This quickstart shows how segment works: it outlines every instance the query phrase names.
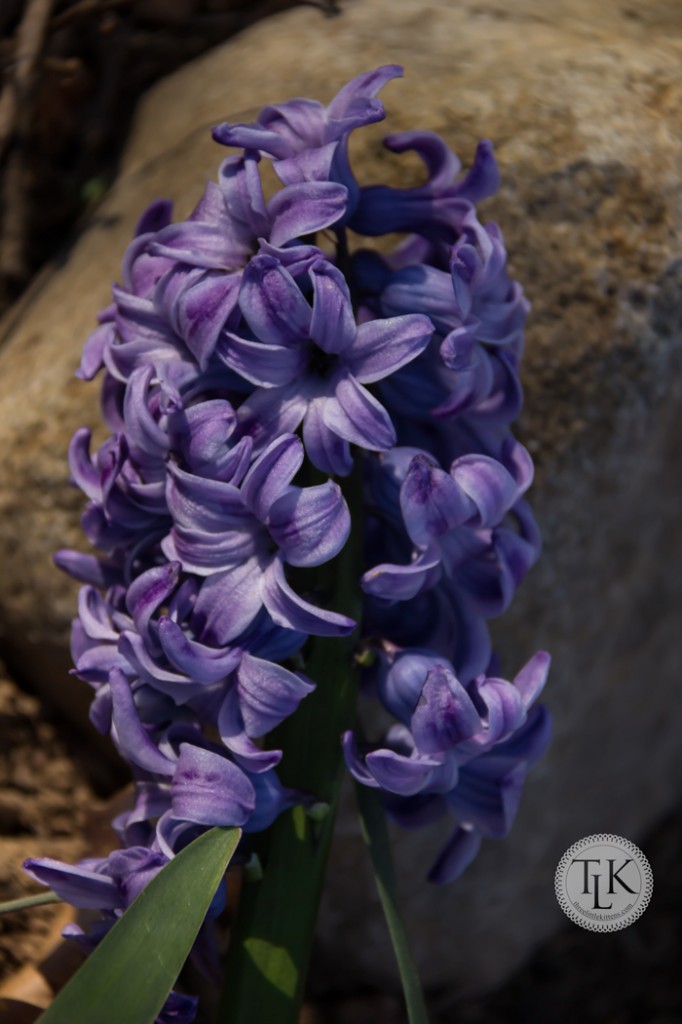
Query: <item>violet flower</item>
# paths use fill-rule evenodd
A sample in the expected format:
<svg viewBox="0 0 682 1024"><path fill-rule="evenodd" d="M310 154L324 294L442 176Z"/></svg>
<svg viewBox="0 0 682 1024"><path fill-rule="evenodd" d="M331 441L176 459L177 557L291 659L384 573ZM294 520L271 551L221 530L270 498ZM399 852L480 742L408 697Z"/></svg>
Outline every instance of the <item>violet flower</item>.
<svg viewBox="0 0 682 1024"><path fill-rule="evenodd" d="M356 326L348 285L340 271L326 260L319 260L308 269L314 296L312 310L291 275L273 256L255 256L244 273L239 304L254 340L225 331L224 346L219 352L226 364L257 387L239 408L240 433L253 437L257 451L268 441L303 424L303 436L308 456L319 471L347 475L352 467L350 442L365 450L384 451L391 448L397 438L388 413L364 385L380 381L416 358L425 348L434 332L429 318L417 314L372 320Z"/></svg>
<svg viewBox="0 0 682 1024"><path fill-rule="evenodd" d="M72 478L89 499L82 526L99 555L59 551L56 563L83 583L71 639L75 671L93 690L91 721L129 763L134 781L133 805L114 822L123 849L73 867L40 857L27 862L28 873L75 905L102 909L104 921L78 940L92 948L150 878L192 838L213 825L239 825L245 832L237 858L249 857L250 837L294 804L311 805L316 796L283 787L276 770L286 751L271 748L268 734L294 713L318 681L304 674L309 636L344 636L353 632L369 659L364 688L395 719L386 734L367 742L348 733L343 741L348 768L359 782L382 791L388 813L408 828L448 814L454 830L430 872L439 883L461 875L484 839L504 837L513 823L525 775L549 742L549 717L534 701L544 685L550 658L537 653L510 683L499 677L486 621L503 612L540 552L539 534L525 496L532 479L532 459L508 430L522 403L519 371L528 303L507 270L503 237L495 224L480 224L474 204L495 192L500 178L490 142L481 143L467 174L442 138L421 129L385 139L393 153L416 152L426 165L427 182L414 188L363 187L349 166L350 133L385 117L376 93L402 70L391 64L353 79L327 106L303 98L265 108L252 124L220 125L214 139L243 151L226 158L188 220L173 223L170 204L159 200L144 214L124 257L120 281L84 350L79 376L88 381L102 373L102 410L112 435L92 454L88 430L77 431L69 453ZM356 577L365 597L361 623L326 605L316 569L334 559L346 543L353 516L362 516L367 551ZM194 1000L174 993L159 1020L192 1020ZM260 180L260 158L270 158L283 187L266 202ZM348 509L344 480L356 463L363 482L362 508ZM406 238L381 253L362 247L362 236L404 233ZM193 954L206 971L216 964L209 923ZM223 887L208 917L219 913Z"/></svg>

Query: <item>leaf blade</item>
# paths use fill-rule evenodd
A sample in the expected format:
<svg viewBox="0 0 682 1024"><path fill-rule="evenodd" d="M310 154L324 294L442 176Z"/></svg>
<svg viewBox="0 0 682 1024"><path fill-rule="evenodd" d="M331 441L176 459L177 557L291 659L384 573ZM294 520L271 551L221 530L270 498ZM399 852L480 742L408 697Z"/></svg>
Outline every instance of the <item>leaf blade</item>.
<svg viewBox="0 0 682 1024"><path fill-rule="evenodd" d="M189 953L216 890L239 841L241 829L214 828L191 843L149 883L40 1018L37 1024L73 1024L74 1020L97 1020L98 1024L153 1024ZM154 935L161 938L161 944L151 945Z"/></svg>
<svg viewBox="0 0 682 1024"><path fill-rule="evenodd" d="M406 931L398 906L397 891L384 808L379 794L374 790L356 782L356 792L364 839L368 847L378 892L386 920L400 974L407 1011L409 1024L429 1024L428 1014L416 966L412 956Z"/></svg>

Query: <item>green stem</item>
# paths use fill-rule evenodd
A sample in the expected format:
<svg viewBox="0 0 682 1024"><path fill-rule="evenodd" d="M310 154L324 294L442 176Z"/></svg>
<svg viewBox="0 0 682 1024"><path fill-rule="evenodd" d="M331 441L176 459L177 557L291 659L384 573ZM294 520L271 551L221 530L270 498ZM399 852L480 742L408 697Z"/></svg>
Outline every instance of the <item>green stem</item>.
<svg viewBox="0 0 682 1024"><path fill-rule="evenodd" d="M428 1024L428 1014L417 969L411 954L407 932L400 912L388 830L383 803L378 791L356 783L356 792L364 839L368 846L378 892L388 927L402 983L409 1024Z"/></svg>
<svg viewBox="0 0 682 1024"><path fill-rule="evenodd" d="M63 902L59 896L53 892L49 891L47 892L25 897L2 903L0 903L0 915L32 908L35 907L54 903Z"/></svg>
<svg viewBox="0 0 682 1024"><path fill-rule="evenodd" d="M354 723L358 676L354 663L355 636L343 639L313 638L304 671L318 684L316 690L304 700L295 714L278 731L277 739L284 752L280 776L284 784L313 794L317 801L330 805L326 816L310 815L300 805L281 815L270 829L257 838L255 846L263 867L262 879L255 880L245 877L236 924L232 934L223 996L218 1019L224 1024L252 1024L256 1021L272 1024L296 1024L303 995L328 854L332 836L342 773L341 734ZM338 557L318 570L318 580L326 606L360 620L359 567L362 563L360 470L358 466L343 488L353 523L350 539Z"/></svg>

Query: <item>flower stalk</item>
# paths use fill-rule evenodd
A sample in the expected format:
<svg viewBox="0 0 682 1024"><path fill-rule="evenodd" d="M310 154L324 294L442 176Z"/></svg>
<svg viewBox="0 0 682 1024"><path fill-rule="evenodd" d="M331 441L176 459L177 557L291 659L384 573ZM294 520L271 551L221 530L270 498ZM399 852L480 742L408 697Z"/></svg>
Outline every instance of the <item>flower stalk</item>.
<svg viewBox="0 0 682 1024"><path fill-rule="evenodd" d="M358 634L343 638L312 638L305 666L306 674L318 681L317 688L271 738L284 753L280 772L284 785L315 794L318 809L321 801L329 806L325 815L312 814L301 805L282 813L270 829L257 837L257 851L263 867L262 879L252 881L245 877L229 952L219 1019L222 1024L248 1024L254 1020L275 1021L279 1024L295 1024L303 997L317 914L337 810L343 764L340 736L354 724L359 673L353 656ZM353 524L348 542L335 560L317 569L318 585L331 605L359 621L362 601L356 568L362 555L362 503L360 472L358 466L342 486Z"/></svg>

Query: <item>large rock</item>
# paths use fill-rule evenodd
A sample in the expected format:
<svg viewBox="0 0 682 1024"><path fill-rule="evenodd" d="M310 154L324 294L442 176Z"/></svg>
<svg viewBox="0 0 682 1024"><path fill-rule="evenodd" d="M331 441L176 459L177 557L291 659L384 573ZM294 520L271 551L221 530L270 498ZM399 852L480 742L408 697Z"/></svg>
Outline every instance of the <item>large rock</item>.
<svg viewBox="0 0 682 1024"><path fill-rule="evenodd" d="M498 981L562 920L551 887L556 862L570 843L596 830L638 838L682 793L677 645L682 592L682 541L675 498L682 336L682 79L678 5L654 0L643 7L564 0L548 7L540 0L493 4L365 0L347 4L342 18L316 22L307 10L289 12L247 32L161 83L143 100L119 181L62 267L45 276L5 326L6 342L0 356L0 527L5 554L0 589L3 644L15 665L58 695L75 686L62 675L68 621L75 607L75 588L49 566L53 549L78 542L80 498L66 485L65 450L77 425L97 422L96 389L72 380L81 345L102 305L138 212L156 195L171 195L185 215L224 153L209 141L207 126L295 94L329 98L349 76L381 62L400 61L407 79L385 89L391 131L423 126L443 133L467 162L479 136L494 139L505 183L485 212L503 225L515 272L533 301L525 369L527 405L520 431L539 463L534 503L546 538L544 557L497 634L510 673L537 647L550 648L556 661L547 698L557 718L553 749L531 778L516 828L509 842L489 845L462 881L446 891L429 888L422 880L434 839L422 833L396 833L396 852L411 934L424 978L429 986L478 987ZM397 982L353 812L343 813L321 920L317 979L334 984ZM353 157L364 181L403 174L380 147L381 126L358 142Z"/></svg>

